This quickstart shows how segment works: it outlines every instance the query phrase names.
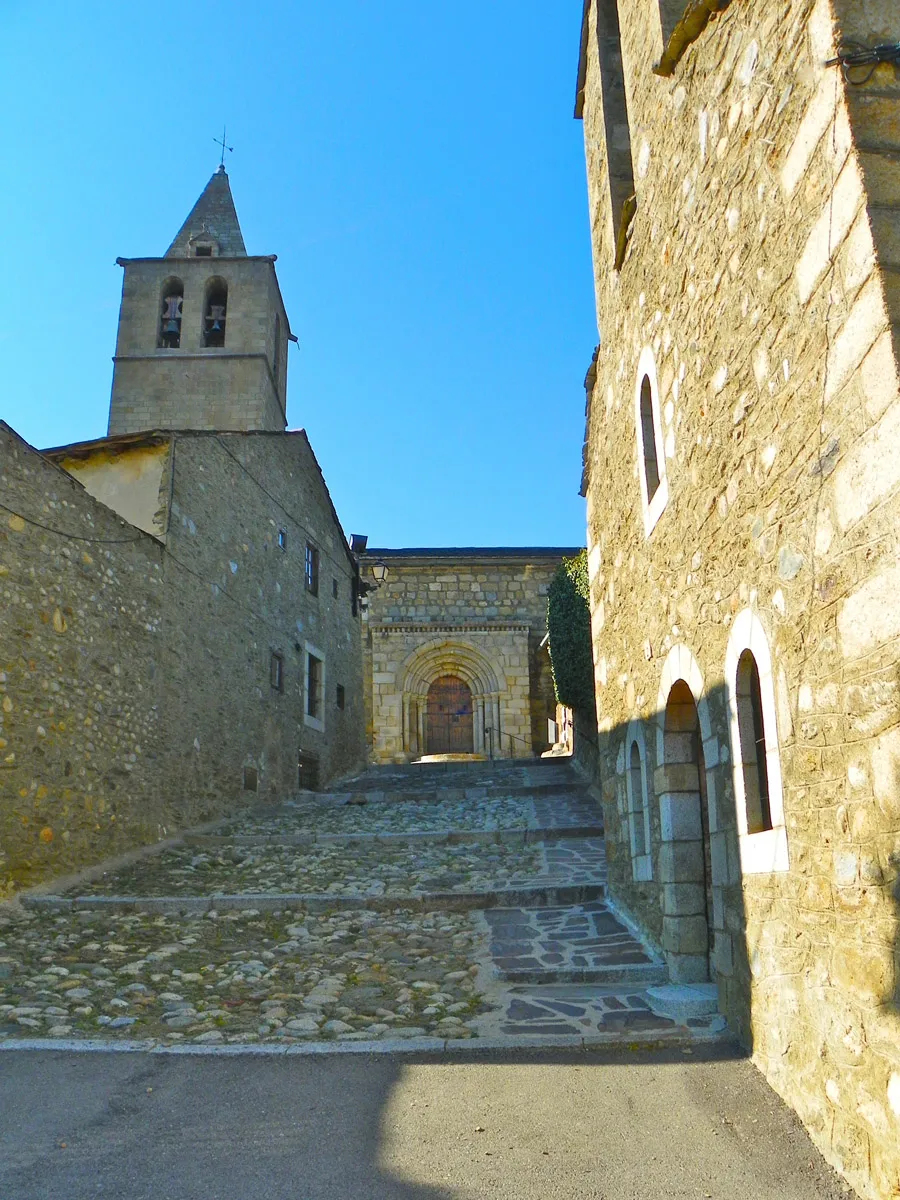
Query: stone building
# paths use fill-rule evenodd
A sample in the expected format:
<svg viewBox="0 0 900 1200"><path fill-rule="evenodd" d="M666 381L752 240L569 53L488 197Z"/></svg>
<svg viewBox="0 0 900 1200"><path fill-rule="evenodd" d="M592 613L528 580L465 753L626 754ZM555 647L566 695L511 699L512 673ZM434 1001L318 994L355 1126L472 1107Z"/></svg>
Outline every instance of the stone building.
<svg viewBox="0 0 900 1200"><path fill-rule="evenodd" d="M126 430L106 438L39 452L0 425L0 891L152 841L255 800L274 798L354 772L366 762L357 569L305 432L284 432L285 352L289 333L270 260L246 259L225 173L217 173L166 257L128 264L110 426ZM170 321L199 324L201 311L188 308L192 287L213 260L228 289L225 339L202 349L167 344L161 332ZM185 282L184 306L169 296L175 275Z"/></svg>
<svg viewBox="0 0 900 1200"><path fill-rule="evenodd" d="M546 643L548 586L561 558L579 553L577 548L527 548L369 549L359 557L361 577L368 590L363 626L367 722L370 754L374 762L401 762L432 754L458 753L498 757L529 757L550 747L548 723L556 718L556 704ZM373 570L379 563L388 569L383 584L377 587Z"/></svg>
<svg viewBox="0 0 900 1200"><path fill-rule="evenodd" d="M589 374L585 467L594 654L612 894L664 951L673 980L715 982L722 1009L770 1082L796 1109L821 1149L864 1197L900 1195L900 892L900 604L900 77L896 66L836 65L840 49L900 41L900 11L893 0L793 0L767 5L693 0L586 0L576 115L583 117L600 344Z"/></svg>

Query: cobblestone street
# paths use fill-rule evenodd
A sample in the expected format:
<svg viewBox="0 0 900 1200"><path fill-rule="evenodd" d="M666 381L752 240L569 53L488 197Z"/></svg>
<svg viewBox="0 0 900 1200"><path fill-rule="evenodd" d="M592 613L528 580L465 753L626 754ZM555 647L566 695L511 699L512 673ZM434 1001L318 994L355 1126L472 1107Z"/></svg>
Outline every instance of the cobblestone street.
<svg viewBox="0 0 900 1200"><path fill-rule="evenodd" d="M258 808L160 853L141 856L117 872L95 872L63 895L32 895L0 916L0 1044L100 1039L148 1048L270 1045L288 1049L326 1042L436 1049L477 1041L483 1045L576 1045L628 1039L688 1041L719 1036L723 1023L713 1011L675 1019L652 990L665 982L664 969L605 903L605 860L600 809L565 762L474 764L375 769L337 794L301 796L269 812Z"/></svg>

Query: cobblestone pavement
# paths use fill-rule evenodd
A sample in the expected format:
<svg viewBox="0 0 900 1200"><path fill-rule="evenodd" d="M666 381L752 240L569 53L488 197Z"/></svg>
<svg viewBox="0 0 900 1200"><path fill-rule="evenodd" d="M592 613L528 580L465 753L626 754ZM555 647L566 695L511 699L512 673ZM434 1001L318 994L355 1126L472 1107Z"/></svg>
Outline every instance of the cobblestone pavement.
<svg viewBox="0 0 900 1200"><path fill-rule="evenodd" d="M36 899L0 910L0 1040L102 1038L161 1045L340 1042L412 1042L421 1038L525 1040L694 1037L716 1033L718 1017L681 1025L655 1013L645 987L664 981L662 967L603 903L606 869L600 809L564 763L377 769L338 795L305 795L269 814L257 809L165 853L141 858L122 871L95 875L60 901ZM548 898L567 889L593 899L566 907ZM128 911L139 896L165 912Z"/></svg>

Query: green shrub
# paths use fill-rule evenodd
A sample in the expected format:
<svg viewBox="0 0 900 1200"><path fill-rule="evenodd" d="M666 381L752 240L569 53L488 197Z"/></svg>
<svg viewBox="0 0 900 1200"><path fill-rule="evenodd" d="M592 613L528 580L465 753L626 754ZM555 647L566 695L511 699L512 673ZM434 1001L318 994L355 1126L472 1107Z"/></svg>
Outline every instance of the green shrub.
<svg viewBox="0 0 900 1200"><path fill-rule="evenodd" d="M558 702L582 713L593 713L595 707L589 595L589 581L586 550L576 556L562 561L551 582L548 595L548 623L550 658L555 689Z"/></svg>

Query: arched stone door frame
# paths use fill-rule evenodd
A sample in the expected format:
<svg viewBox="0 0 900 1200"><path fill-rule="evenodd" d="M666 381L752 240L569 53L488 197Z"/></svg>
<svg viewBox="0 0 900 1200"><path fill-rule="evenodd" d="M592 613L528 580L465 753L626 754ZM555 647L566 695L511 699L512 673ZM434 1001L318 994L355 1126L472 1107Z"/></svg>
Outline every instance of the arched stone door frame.
<svg viewBox="0 0 900 1200"><path fill-rule="evenodd" d="M490 754L491 748L485 737L485 728L500 731L500 709L501 691L499 680L501 674L485 654L474 646L461 640L436 638L417 647L404 661L400 674L403 750L414 758L426 753L427 696L431 684L442 676L457 676L470 688L473 702L474 749L475 754ZM493 751L499 755L499 737Z"/></svg>
<svg viewBox="0 0 900 1200"><path fill-rule="evenodd" d="M710 934L724 927L724 888L727 882L727 854L724 835L718 830L715 768L718 764L718 742L713 733L701 669L689 648L677 644L668 654L663 667L658 696L657 711L655 788L659 801L661 840L659 866L663 920L663 946L672 982L693 983L709 981L713 974ZM692 696L697 713L700 759L693 769L673 752L671 737L667 746L667 713L672 689L682 681ZM703 787L698 787L700 769L704 772L706 799L706 823L701 810ZM704 860L704 823L708 826L710 849L708 868ZM706 873L708 869L712 903L710 912L706 900Z"/></svg>

